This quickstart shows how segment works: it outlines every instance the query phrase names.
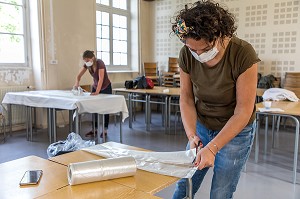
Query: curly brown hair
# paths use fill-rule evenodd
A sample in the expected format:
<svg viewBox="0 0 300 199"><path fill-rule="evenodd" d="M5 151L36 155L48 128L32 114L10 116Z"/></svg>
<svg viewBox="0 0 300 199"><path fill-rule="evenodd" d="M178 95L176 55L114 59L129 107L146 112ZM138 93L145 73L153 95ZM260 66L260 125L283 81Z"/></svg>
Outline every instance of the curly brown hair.
<svg viewBox="0 0 300 199"><path fill-rule="evenodd" d="M187 38L191 38L197 40L203 39L204 40L210 42L214 41L216 38L220 37L224 39L226 37L232 37L237 28L235 25L235 20L234 15L227 10L223 8L217 3L210 0L203 0L190 4L186 4L184 9L180 10L177 15L173 17L174 21L172 24L172 30L183 42ZM186 26L185 31L178 33L178 29L182 28L182 23L182 22L186 23L183 26Z"/></svg>

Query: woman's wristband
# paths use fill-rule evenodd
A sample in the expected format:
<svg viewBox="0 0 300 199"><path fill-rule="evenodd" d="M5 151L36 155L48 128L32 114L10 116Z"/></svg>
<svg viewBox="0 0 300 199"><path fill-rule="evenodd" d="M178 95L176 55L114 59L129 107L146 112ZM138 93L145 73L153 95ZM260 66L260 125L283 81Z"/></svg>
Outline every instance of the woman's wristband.
<svg viewBox="0 0 300 199"><path fill-rule="evenodd" d="M219 148L214 142L210 141L210 142L216 150L218 153L219 149Z"/></svg>

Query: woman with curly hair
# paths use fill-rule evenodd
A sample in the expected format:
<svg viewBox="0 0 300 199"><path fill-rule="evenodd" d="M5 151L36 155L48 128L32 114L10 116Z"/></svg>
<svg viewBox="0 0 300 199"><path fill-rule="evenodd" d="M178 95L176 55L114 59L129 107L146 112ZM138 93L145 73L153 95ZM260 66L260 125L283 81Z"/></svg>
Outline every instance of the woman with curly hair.
<svg viewBox="0 0 300 199"><path fill-rule="evenodd" d="M209 168L213 167L213 175L210 194L210 199L227 199L232 198L239 180L240 174L249 156L255 133L255 102L257 78L257 64L260 60L251 45L245 41L235 36L236 27L234 23L234 16L218 4L211 1L202 0L191 5L187 5L180 11L172 25L172 30L184 44L179 55L180 77L180 107L185 131L189 141L187 149L196 148L196 157L193 163L198 169L192 178L193 186L193 197L199 188ZM173 198L177 199L186 197L186 179L181 179L177 184Z"/></svg>

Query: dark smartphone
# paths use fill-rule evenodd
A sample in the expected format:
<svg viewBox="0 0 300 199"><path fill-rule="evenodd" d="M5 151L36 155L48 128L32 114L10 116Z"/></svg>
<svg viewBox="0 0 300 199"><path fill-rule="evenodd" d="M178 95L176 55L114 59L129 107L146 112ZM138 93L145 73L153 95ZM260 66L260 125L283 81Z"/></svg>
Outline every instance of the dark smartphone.
<svg viewBox="0 0 300 199"><path fill-rule="evenodd" d="M43 171L41 170L29 170L25 172L19 184L22 186L23 185L31 185L38 184L39 181L42 175Z"/></svg>

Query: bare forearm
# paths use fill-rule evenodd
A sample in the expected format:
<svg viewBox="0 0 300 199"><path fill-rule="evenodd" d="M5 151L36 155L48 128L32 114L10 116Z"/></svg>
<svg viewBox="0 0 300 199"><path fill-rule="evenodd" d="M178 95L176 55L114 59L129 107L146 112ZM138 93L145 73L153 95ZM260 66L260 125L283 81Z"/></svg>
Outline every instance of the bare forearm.
<svg viewBox="0 0 300 199"><path fill-rule="evenodd" d="M229 142L241 132L244 127L248 124L251 114L252 113L241 113L239 114L235 114L230 118L226 124L218 134L211 142L217 146L217 150L219 150Z"/></svg>
<svg viewBox="0 0 300 199"><path fill-rule="evenodd" d="M187 137L189 138L196 135L196 125L197 117L194 100L190 100L186 99L187 100L180 100L180 106L182 118L183 123Z"/></svg>
<svg viewBox="0 0 300 199"><path fill-rule="evenodd" d="M99 81L97 85L97 87L95 93L100 93L102 87L102 83L104 82L100 81Z"/></svg>

